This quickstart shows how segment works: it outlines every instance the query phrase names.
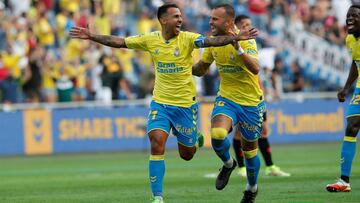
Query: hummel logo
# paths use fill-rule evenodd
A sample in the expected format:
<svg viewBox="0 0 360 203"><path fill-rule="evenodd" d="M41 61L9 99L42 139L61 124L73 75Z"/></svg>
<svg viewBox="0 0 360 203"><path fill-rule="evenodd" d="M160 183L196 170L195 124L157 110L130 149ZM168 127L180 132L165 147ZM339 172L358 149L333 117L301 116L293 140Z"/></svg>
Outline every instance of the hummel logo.
<svg viewBox="0 0 360 203"><path fill-rule="evenodd" d="M150 180L152 183L156 182L157 177L156 176L152 176L151 175Z"/></svg>

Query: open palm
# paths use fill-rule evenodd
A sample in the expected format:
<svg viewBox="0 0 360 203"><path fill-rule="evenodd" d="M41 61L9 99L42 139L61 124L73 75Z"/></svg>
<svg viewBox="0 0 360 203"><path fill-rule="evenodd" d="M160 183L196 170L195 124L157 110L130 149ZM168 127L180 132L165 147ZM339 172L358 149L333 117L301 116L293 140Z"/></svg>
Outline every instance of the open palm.
<svg viewBox="0 0 360 203"><path fill-rule="evenodd" d="M73 26L75 27L72 27L69 33L71 38L83 39L87 40L85 39L90 39L90 32L88 28L79 27Z"/></svg>
<svg viewBox="0 0 360 203"><path fill-rule="evenodd" d="M257 38L256 37L258 34L258 30L256 28L252 28L248 30L242 30L238 33L237 38L239 40L245 40Z"/></svg>

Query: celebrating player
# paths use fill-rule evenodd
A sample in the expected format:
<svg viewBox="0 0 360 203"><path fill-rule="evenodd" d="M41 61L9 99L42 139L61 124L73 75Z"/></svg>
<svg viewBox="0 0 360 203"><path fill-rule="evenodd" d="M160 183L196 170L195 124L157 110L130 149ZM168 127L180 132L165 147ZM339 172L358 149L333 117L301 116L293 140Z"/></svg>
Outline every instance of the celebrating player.
<svg viewBox="0 0 360 203"><path fill-rule="evenodd" d="M257 184L257 180L260 167L260 160L257 154L257 141L261 134L263 113L265 108L262 90L260 89L258 77L259 68L258 61L258 54L255 39L250 39L245 41L235 42L234 45L228 45L221 47L214 47L205 49L201 60L193 66L193 74L199 76L204 75L213 61L215 60L217 68L221 76L220 89L216 98L212 115L211 127L212 147L224 164L219 173L216 180L216 189L221 190L227 185L230 175L237 165L236 161L230 156L230 142L227 136L233 126L238 125L240 131L242 135L242 147L246 160L247 178L248 182L241 202L246 203L254 202L258 191ZM211 30L213 36L225 35L232 36L240 31L235 28L234 19L235 16L233 7L227 4L223 4L215 7L212 11L210 22Z"/></svg>
<svg viewBox="0 0 360 203"><path fill-rule="evenodd" d="M180 10L176 4L165 4L158 8L157 16L161 26L161 31L156 31L148 34L128 37L126 38L111 36L97 35L90 32L88 28L75 27L70 31L70 35L74 38L94 41L109 46L117 48L125 48L142 50L150 53L153 59L155 68L155 85L153 93L153 100L151 103L147 126L147 132L150 140L151 148L151 153L149 163L149 176L151 188L153 194L152 203L159 203L163 202L163 179L165 172L165 164L164 159L165 145L171 129L177 138L180 157L185 160L191 160L196 151L196 144L201 145L200 140L197 135L196 123L198 108L195 96L195 84L192 75L192 54L193 49L201 47L218 46L226 45L235 41L244 40L257 36L257 29L245 30L234 36L221 36L213 38L208 38L195 33L181 31L182 17Z"/></svg>
<svg viewBox="0 0 360 203"><path fill-rule="evenodd" d="M339 179L333 184L327 184L326 189L330 192L350 192L351 190L349 179L350 179L350 175L352 164L356 149L356 139L360 126L360 106L359 102L360 94L360 81L358 80L356 84L356 88L354 92L348 108L346 116L347 120L347 125L343 141L341 153L341 175ZM339 102L344 102L349 90L354 81L358 78L360 65L359 63L360 57L360 46L358 42L358 38L360 37L360 5L352 5L347 12L346 23L348 30L348 35L346 38L346 46L351 52L353 61L351 67L346 83L343 89L338 92L338 98Z"/></svg>
<svg viewBox="0 0 360 203"><path fill-rule="evenodd" d="M291 175L290 173L287 173L281 170L278 166L274 165L272 158L271 147L270 149L270 144L267 138L268 134L268 129L266 122L266 111L264 113L261 137L258 140L258 145L261 153L264 159L266 165L265 174L271 176L276 176L287 177ZM241 149L241 134L239 128L235 128L235 131L233 139L233 146L238 166L239 167L238 174L243 177L246 177L246 168L244 162L244 155ZM235 24L239 30L246 30L252 27L252 23L250 18L245 15L240 15L235 18ZM261 88L261 81L260 86Z"/></svg>

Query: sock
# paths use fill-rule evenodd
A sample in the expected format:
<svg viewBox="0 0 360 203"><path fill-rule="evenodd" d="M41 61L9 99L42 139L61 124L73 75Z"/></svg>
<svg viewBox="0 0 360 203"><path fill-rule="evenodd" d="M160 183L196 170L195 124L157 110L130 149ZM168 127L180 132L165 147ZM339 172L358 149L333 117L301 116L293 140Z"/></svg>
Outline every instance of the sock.
<svg viewBox="0 0 360 203"><path fill-rule="evenodd" d="M230 154L230 142L228 138L226 138L223 140L212 139L212 146L214 150L218 156L224 163L224 164L230 160L231 159Z"/></svg>
<svg viewBox="0 0 360 203"><path fill-rule="evenodd" d="M345 136L343 142L341 154L341 174L342 178L344 181L349 182L350 172L351 174L352 163L356 150L356 137Z"/></svg>
<svg viewBox="0 0 360 203"><path fill-rule="evenodd" d="M253 185L255 186L250 186L247 182L245 190L248 191L250 191L254 193L256 192L258 187L257 188L257 184Z"/></svg>
<svg viewBox="0 0 360 203"><path fill-rule="evenodd" d="M241 149L241 141L236 139L233 139L233 148L235 153L235 157L237 161L238 165L238 167L243 167L245 166L244 159L244 155L242 150Z"/></svg>
<svg viewBox="0 0 360 203"><path fill-rule="evenodd" d="M154 196L162 196L163 190L163 179L165 172L165 168L164 155L150 155L149 166L149 176L151 188L152 192Z"/></svg>
<svg viewBox="0 0 360 203"><path fill-rule="evenodd" d="M271 152L271 148L269 142L267 138L261 138L259 139L258 140L259 148L263 156L266 166L272 166L273 164Z"/></svg>
<svg viewBox="0 0 360 203"><path fill-rule="evenodd" d="M347 176L341 175L341 179L347 183L349 183L349 176Z"/></svg>
<svg viewBox="0 0 360 203"><path fill-rule="evenodd" d="M255 186L257 183L258 176L260 168L260 160L258 154L255 154L257 155L249 159L246 158L245 161L246 165L247 175L248 184L251 186Z"/></svg>

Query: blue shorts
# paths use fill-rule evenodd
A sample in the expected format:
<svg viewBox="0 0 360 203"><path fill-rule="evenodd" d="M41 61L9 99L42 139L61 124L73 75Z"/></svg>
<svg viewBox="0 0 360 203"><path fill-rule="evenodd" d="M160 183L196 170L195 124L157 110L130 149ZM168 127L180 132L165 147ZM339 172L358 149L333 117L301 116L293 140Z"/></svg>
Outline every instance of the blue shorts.
<svg viewBox="0 0 360 203"><path fill-rule="evenodd" d="M351 100L349 104L349 107L346 113L346 118L354 116L360 116L360 88L355 88L352 99Z"/></svg>
<svg viewBox="0 0 360 203"><path fill-rule="evenodd" d="M177 138L178 142L184 146L191 147L195 145L197 141L197 125L196 127L198 116L198 105L197 103L188 108L175 106L156 103L155 101L152 101L150 105L150 110L147 123L147 132L157 129L163 130L169 134L171 129L173 133Z"/></svg>
<svg viewBox="0 0 360 203"><path fill-rule="evenodd" d="M216 115L224 115L232 119L232 127L239 123L238 127L244 139L250 141L256 141L261 135L263 119L263 115L265 111L265 102L263 101L258 104L258 106L244 106L236 103L230 100L220 96L218 96L215 101L212 116L213 119Z"/></svg>

